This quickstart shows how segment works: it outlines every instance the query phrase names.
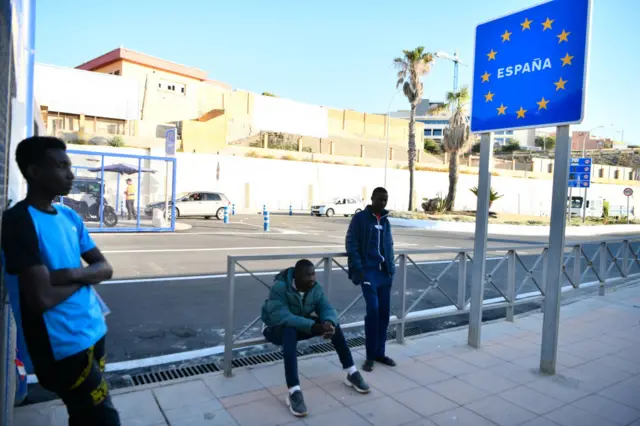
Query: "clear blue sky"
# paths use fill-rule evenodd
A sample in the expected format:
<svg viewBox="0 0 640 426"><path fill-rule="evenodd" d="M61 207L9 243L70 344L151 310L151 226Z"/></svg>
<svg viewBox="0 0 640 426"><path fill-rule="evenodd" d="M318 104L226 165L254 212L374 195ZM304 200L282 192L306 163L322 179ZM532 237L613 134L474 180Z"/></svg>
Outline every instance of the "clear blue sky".
<svg viewBox="0 0 640 426"><path fill-rule="evenodd" d="M428 51L453 51L458 47L461 57L471 65L460 69L460 84L470 84L475 26L479 23L541 2L533 0L466 0L406 2L401 6L397 3L379 0L269 1L173 0L97 1L38 1L36 61L65 66L75 66L122 45L131 49L204 70L211 78L227 82L236 88L258 92L269 91L279 96L321 105L370 112L385 113L394 94L395 74L390 62L403 51L423 44ZM594 0L594 10L586 119L577 129L588 129L599 125L616 126L596 131L597 135L620 139L619 129L624 128L624 142L640 144L639 107L640 91L636 77L640 69L640 26L637 21L640 5L637 0ZM453 65L441 60L424 80L426 97L439 101L452 87ZM398 93L392 104L392 110L408 108L407 100Z"/></svg>

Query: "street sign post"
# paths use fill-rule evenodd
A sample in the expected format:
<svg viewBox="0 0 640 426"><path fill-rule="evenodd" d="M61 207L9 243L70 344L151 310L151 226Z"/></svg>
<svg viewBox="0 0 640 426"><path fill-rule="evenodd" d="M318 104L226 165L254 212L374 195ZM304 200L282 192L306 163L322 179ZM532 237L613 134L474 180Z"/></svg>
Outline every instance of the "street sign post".
<svg viewBox="0 0 640 426"><path fill-rule="evenodd" d="M175 156L176 151L177 128L172 128L165 131L165 152L166 156ZM168 192L169 168L169 163L167 160L165 163L165 203L164 216L165 220L169 220L169 209L168 200L169 196ZM176 207L175 206L171 206L172 210Z"/></svg>
<svg viewBox="0 0 640 426"><path fill-rule="evenodd" d="M572 202L572 188L584 188L584 196L582 204L582 222L584 223L586 220L587 194L588 190L590 187L591 182L592 158L572 158L570 163L569 178L568 183L570 195L569 194L570 205ZM569 218L571 218L570 214Z"/></svg>
<svg viewBox="0 0 640 426"><path fill-rule="evenodd" d="M627 224L631 223L630 222L630 211L629 204L630 198L633 194L633 189L631 188L625 188L623 192L623 193L627 198Z"/></svg>
<svg viewBox="0 0 640 426"><path fill-rule="evenodd" d="M471 132L486 134L490 144L489 132L512 129L557 126L550 234L547 264L543 334L540 368L543 373L554 374L557 354L558 326L563 249L566 221L565 212L568 188L570 155L570 138L569 125L582 122L586 92L586 78L591 0L574 0L570 1L552 1L479 25L476 30L471 127ZM474 267L469 334L469 345L479 345L482 307L482 298L475 297L484 285L484 257L486 249L485 211L481 210L485 200L478 196L475 244ZM484 169L480 168L479 190L490 181L481 179Z"/></svg>

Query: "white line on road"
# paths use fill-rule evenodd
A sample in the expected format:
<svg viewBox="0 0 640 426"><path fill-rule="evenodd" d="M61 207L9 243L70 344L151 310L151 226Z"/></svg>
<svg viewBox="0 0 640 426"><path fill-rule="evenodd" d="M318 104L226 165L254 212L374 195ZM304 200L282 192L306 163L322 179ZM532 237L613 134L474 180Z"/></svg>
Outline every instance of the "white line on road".
<svg viewBox="0 0 640 426"><path fill-rule="evenodd" d="M143 249L121 250L109 250L101 251L105 254L120 254L143 253L162 253L185 252L202 252L225 251L269 250L286 250L305 249L328 248L344 248L344 245L308 245L304 246L274 246L252 247L231 247L199 248L188 248L158 249ZM418 244L396 244L396 247L409 246L414 246Z"/></svg>

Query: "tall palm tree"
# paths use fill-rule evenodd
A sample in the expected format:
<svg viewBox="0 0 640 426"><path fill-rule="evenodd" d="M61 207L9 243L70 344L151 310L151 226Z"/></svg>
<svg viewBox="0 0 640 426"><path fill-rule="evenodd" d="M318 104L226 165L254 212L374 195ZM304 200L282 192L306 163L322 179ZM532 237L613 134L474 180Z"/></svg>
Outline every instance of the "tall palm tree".
<svg viewBox="0 0 640 426"><path fill-rule="evenodd" d="M466 115L464 109L470 97L468 87L463 87L459 92L447 92L445 102L439 109L449 109L453 108L453 113L449 123L449 128L444 130L442 146L449 155L449 186L446 200L447 210L450 211L454 208L458 178L458 161L460 153L464 151L469 145L471 138L469 123Z"/></svg>
<svg viewBox="0 0 640 426"><path fill-rule="evenodd" d="M396 88L402 87L404 93L411 105L409 127L408 156L408 162L410 179L409 188L409 211L413 211L414 178L416 154L415 127L415 119L416 109L422 98L423 92L423 85L420 78L428 73L433 62L433 54L424 51L424 47L420 46L412 50L403 50L403 56L394 59L394 64L398 70Z"/></svg>

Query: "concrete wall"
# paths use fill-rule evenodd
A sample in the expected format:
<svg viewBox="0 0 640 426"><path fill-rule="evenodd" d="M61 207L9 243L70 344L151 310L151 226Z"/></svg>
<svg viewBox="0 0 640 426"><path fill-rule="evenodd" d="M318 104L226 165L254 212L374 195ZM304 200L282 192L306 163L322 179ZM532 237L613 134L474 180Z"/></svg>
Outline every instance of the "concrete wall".
<svg viewBox="0 0 640 426"><path fill-rule="evenodd" d="M362 167L270 159L248 158L230 155L177 153L177 191L212 190L224 192L240 211L252 212L259 210L264 203L272 210L287 209L290 203L295 209L307 209L313 203L319 202L338 196L354 196L369 192L375 187L383 184L384 168ZM542 216L550 214L552 180L517 178L509 176L493 176L492 187L504 196L492 205L492 211ZM418 200L447 194L448 175L444 172L418 171L416 175L416 188ZM406 210L408 198L408 171L389 168L387 186L390 192L389 208L397 210ZM144 175L143 191L145 202L156 201L164 198L164 167L160 161L145 166L157 171L152 175ZM478 175L463 174L459 176L456 210L474 210L476 205L476 197L468 190L477 185ZM622 185L594 184L589 192L589 198L603 197L613 204L623 204L627 202L622 192L626 186L640 187L639 181ZM131 149L123 151L111 149L115 151L144 154L149 151ZM637 209L640 205L632 196L631 202ZM162 150L152 150L152 155L162 154ZM215 178L218 166L220 170L220 179ZM107 195L112 198L114 190L110 188ZM107 186L114 187L115 181L108 181ZM105 151L104 146L93 150Z"/></svg>
<svg viewBox="0 0 640 426"><path fill-rule="evenodd" d="M328 109L328 127L329 138L336 136L358 137L379 140L387 140L387 117L383 115L363 113L350 110L346 110ZM391 118L389 125L389 137L391 141L400 142L404 145L408 139L408 120L397 118ZM416 140L418 145L422 145L424 138L424 124L416 121Z"/></svg>
<svg viewBox="0 0 640 426"><path fill-rule="evenodd" d="M204 121L182 121L182 148L184 152L191 153L216 153L226 148L227 124L227 115L223 113Z"/></svg>
<svg viewBox="0 0 640 426"><path fill-rule="evenodd" d="M257 95L253 95L254 100L253 121L253 126L262 131L279 132L321 138L326 138L328 135L328 110L319 106L297 102L292 100L266 96Z"/></svg>

